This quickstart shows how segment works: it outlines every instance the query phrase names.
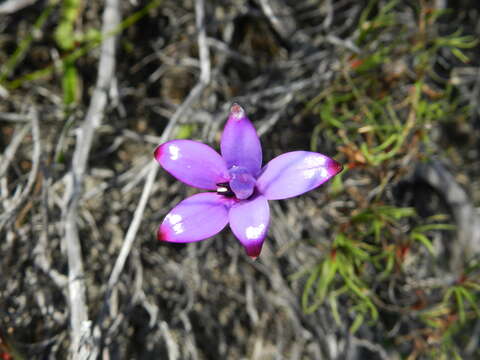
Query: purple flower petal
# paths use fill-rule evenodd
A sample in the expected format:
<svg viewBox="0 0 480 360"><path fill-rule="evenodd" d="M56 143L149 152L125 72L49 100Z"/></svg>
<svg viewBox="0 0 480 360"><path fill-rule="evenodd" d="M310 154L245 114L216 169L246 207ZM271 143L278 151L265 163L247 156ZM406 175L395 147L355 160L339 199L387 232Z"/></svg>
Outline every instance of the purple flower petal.
<svg viewBox="0 0 480 360"><path fill-rule="evenodd" d="M233 166L245 167L252 175L256 178L261 168L262 160L262 151L260 141L257 135L255 128L247 117L242 107L237 104L233 104L231 108L229 117L224 129L221 140L221 153L226 162L228 170Z"/></svg>
<svg viewBox="0 0 480 360"><path fill-rule="evenodd" d="M265 166L261 175L257 180L257 189L269 200L275 200L293 197L302 194L319 186L340 172L343 168L341 164L326 156L315 152L299 151L295 151L280 155L272 160Z"/></svg>
<svg viewBox="0 0 480 360"><path fill-rule="evenodd" d="M229 200L215 193L200 193L187 198L174 207L166 217L160 226L157 233L157 238L162 241L181 243L193 242L203 240L216 234L222 230L228 223L228 210L230 206Z"/></svg>
<svg viewBox="0 0 480 360"><path fill-rule="evenodd" d="M239 240L245 248L247 255L255 259L260 254L264 240L267 234L270 216L269 211L269 207L267 199L263 195L258 195L251 200L242 201L232 206L229 213L229 220L231 229L234 234Z"/></svg>
<svg viewBox="0 0 480 360"><path fill-rule="evenodd" d="M165 170L179 180L193 187L196 187L201 189L216 190L216 184L229 181L228 170L222 157L212 148L204 144L195 141L187 140L172 140L161 145L156 148L154 154L155 158Z"/></svg>

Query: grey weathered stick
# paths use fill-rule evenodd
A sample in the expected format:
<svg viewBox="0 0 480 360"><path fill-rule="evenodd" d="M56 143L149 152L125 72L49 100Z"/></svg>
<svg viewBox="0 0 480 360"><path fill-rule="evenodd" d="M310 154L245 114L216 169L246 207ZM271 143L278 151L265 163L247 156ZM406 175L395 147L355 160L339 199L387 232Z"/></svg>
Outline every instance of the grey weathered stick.
<svg viewBox="0 0 480 360"><path fill-rule="evenodd" d="M48 206L47 195L48 191L51 187L52 180L44 174L43 178L42 195L42 202L41 211L42 217L41 230L40 228L38 239L34 248L33 252L35 264L38 267L51 278L58 288L65 289L68 283L68 278L53 268L50 260L47 255L48 241L49 232L48 231L49 226L48 219Z"/></svg>
<svg viewBox="0 0 480 360"><path fill-rule="evenodd" d="M0 113L0 120L10 122L26 122L30 121L30 120L28 116L24 114L8 113Z"/></svg>
<svg viewBox="0 0 480 360"><path fill-rule="evenodd" d="M354 337L352 337L352 342L354 345L366 348L371 351L375 353L383 360L388 360L390 357L382 346L371 341L365 339L361 339Z"/></svg>
<svg viewBox="0 0 480 360"><path fill-rule="evenodd" d="M27 134L29 130L31 125L27 124L22 127L18 126L10 143L1 156L0 154L0 178L4 175L11 163L15 156L15 154L21 143L23 139Z"/></svg>
<svg viewBox="0 0 480 360"><path fill-rule="evenodd" d="M210 57L205 28L205 11L204 0L196 0L196 23L198 31L198 39L199 53L201 68L200 80L191 91L185 100L172 117L164 131L161 138L161 142L165 142L169 137L176 123L199 97L210 81L211 68ZM142 218L158 169L158 164L152 161L143 190L132 220L124 240L124 242L109 279L108 286L110 290L115 286L124 267L127 258L133 245L139 227L141 223Z"/></svg>
<svg viewBox="0 0 480 360"><path fill-rule="evenodd" d="M78 206L81 193L91 147L95 131L100 124L107 102L107 94L114 76L115 68L115 37L109 35L102 44L99 64L97 81L85 119L77 134L77 141L72 162L72 168L67 179L67 186L65 194L65 207L64 211L65 235L64 239L67 251L69 271L68 275L69 281L69 298L71 337L71 358L76 359L93 359L97 357L98 349L92 338L88 313L81 248L76 221L78 216ZM106 0L103 18L102 32L106 34L112 32L118 25L120 21L119 0Z"/></svg>
<svg viewBox="0 0 480 360"><path fill-rule="evenodd" d="M15 215L17 210L28 198L35 182L38 173L41 149L40 148L40 134L38 116L36 109L32 107L29 116L31 120L32 126L33 150L32 161L32 168L28 176L28 179L24 189L8 203L4 211L0 216L0 229ZM13 156L14 152L7 154L7 158L5 162L7 165L6 169L10 161L12 160L9 156ZM13 148L15 149L17 138L21 140L23 136L21 132L14 140L14 144ZM0 177L4 171L4 170L2 165L0 171Z"/></svg>
<svg viewBox="0 0 480 360"><path fill-rule="evenodd" d="M211 65L208 45L207 43L205 15L205 7L204 0L198 0L195 2L196 20L196 25L198 33L198 39L199 55L201 67L200 82L206 85L209 83L211 75Z"/></svg>
<svg viewBox="0 0 480 360"><path fill-rule="evenodd" d="M0 4L0 14L10 14L18 11L22 9L35 3L38 0L8 0Z"/></svg>
<svg viewBox="0 0 480 360"><path fill-rule="evenodd" d="M429 184L443 195L446 201L451 208L457 224L458 246L452 246L451 267L454 270L461 271L461 267L466 257L468 259L469 254L476 254L480 253L480 219L476 212L468 194L465 191L457 182L451 173L438 161L434 160L433 162L418 165L416 169L415 176L421 179Z"/></svg>
<svg viewBox="0 0 480 360"><path fill-rule="evenodd" d="M299 31L299 27L294 17L290 8L283 1L277 0L257 0L263 12L269 21L272 26L284 41L290 42L294 33Z"/></svg>
<svg viewBox="0 0 480 360"><path fill-rule="evenodd" d="M180 354L177 343L174 339L172 335L167 322L163 321L161 321L160 326L162 330L162 334L165 340L168 351L168 354L169 360L176 360L179 358Z"/></svg>

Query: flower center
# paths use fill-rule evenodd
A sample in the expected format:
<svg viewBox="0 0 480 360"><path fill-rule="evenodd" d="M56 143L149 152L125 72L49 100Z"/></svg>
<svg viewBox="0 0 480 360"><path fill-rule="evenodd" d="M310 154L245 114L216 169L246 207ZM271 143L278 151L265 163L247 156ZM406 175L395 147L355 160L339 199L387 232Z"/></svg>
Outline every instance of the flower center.
<svg viewBox="0 0 480 360"><path fill-rule="evenodd" d="M256 181L254 177L250 173L247 169L238 166L234 166L229 170L230 178L231 178L229 182L220 183L216 184L217 186L217 194L222 195L229 198L236 198L242 200L249 198L253 194Z"/></svg>
<svg viewBox="0 0 480 360"><path fill-rule="evenodd" d="M231 177L231 179L229 183L231 191L234 193L237 198L242 200L250 197L253 193L256 181L256 180L250 173L246 168L241 167L237 166L234 166L228 170Z"/></svg>

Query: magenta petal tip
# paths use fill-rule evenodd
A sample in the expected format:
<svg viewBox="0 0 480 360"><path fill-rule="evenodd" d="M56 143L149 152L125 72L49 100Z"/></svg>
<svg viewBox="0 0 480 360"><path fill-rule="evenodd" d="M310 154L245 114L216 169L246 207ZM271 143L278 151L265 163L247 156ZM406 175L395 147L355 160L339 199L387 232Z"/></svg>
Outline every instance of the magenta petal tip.
<svg viewBox="0 0 480 360"><path fill-rule="evenodd" d="M252 260L256 260L259 256L261 252L263 244L263 241L260 242L254 245L245 246L245 250L247 254Z"/></svg>
<svg viewBox="0 0 480 360"><path fill-rule="evenodd" d="M154 158L158 160L161 157L162 153L162 145L160 145L156 147L154 151Z"/></svg>
<svg viewBox="0 0 480 360"><path fill-rule="evenodd" d="M164 241L168 242L168 235L166 231L160 226L157 231L157 239L160 241Z"/></svg>
<svg viewBox="0 0 480 360"><path fill-rule="evenodd" d="M334 174L331 176L333 176L343 171L343 165L332 159L328 166L328 170L330 174Z"/></svg>

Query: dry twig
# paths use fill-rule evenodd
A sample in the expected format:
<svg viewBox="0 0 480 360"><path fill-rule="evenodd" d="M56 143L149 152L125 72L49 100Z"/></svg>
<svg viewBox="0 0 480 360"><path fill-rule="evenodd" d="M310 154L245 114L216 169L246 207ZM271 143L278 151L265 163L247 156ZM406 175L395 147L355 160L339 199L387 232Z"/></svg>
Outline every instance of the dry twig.
<svg viewBox="0 0 480 360"><path fill-rule="evenodd" d="M210 70L211 68L209 51L206 38L205 23L205 5L203 0L196 1L196 23L198 30L198 36L199 52L201 68L200 81L197 83L183 103L177 110L170 120L161 137L161 142L167 141L171 134L174 127L178 121L201 95L203 91L210 81ZM129 227L119 254L116 261L108 282L108 288L105 303L108 306L111 297L115 290L115 286L125 265L128 256L131 250L147 204L158 170L158 165L153 160L149 166L148 173L142 193L131 223Z"/></svg>
<svg viewBox="0 0 480 360"><path fill-rule="evenodd" d="M71 338L72 342L71 349L71 356L75 359L95 359L99 350L92 336L86 300L86 293L81 248L77 227L78 207L80 199L89 156L95 132L101 122L107 102L107 95L114 77L115 69L116 39L112 36L107 38L102 42L97 81L87 113L82 126L77 132L77 142L73 156L72 167L67 181L67 189L65 193L65 207L64 211L65 237L69 269L69 295ZM107 34L114 30L120 22L119 0L107 0L103 16L102 34Z"/></svg>
<svg viewBox="0 0 480 360"><path fill-rule="evenodd" d="M6 208L4 212L0 217L0 228L1 230L11 218L17 214L17 210L28 198L35 182L38 172L41 152L40 141L40 133L38 115L35 108L32 108L30 112L30 117L32 125L33 145L32 168L29 174L26 186L21 192L17 192L10 201L6 204ZM0 178L4 172L5 172L15 153L16 149L20 143L24 135L22 130L14 139L9 147L3 163L0 168ZM24 127L23 129L28 129L28 127Z"/></svg>
<svg viewBox="0 0 480 360"><path fill-rule="evenodd" d="M429 184L442 195L452 210L457 226L458 241L460 246L452 246L452 253L450 261L451 269L459 271L462 271L461 267L464 262L463 259L471 254L480 254L480 219L467 194L463 188L459 185L451 173L438 161L435 160L429 163L417 165L415 176Z"/></svg>
<svg viewBox="0 0 480 360"><path fill-rule="evenodd" d="M10 14L18 11L22 9L35 3L38 0L8 0L0 4L0 14Z"/></svg>

